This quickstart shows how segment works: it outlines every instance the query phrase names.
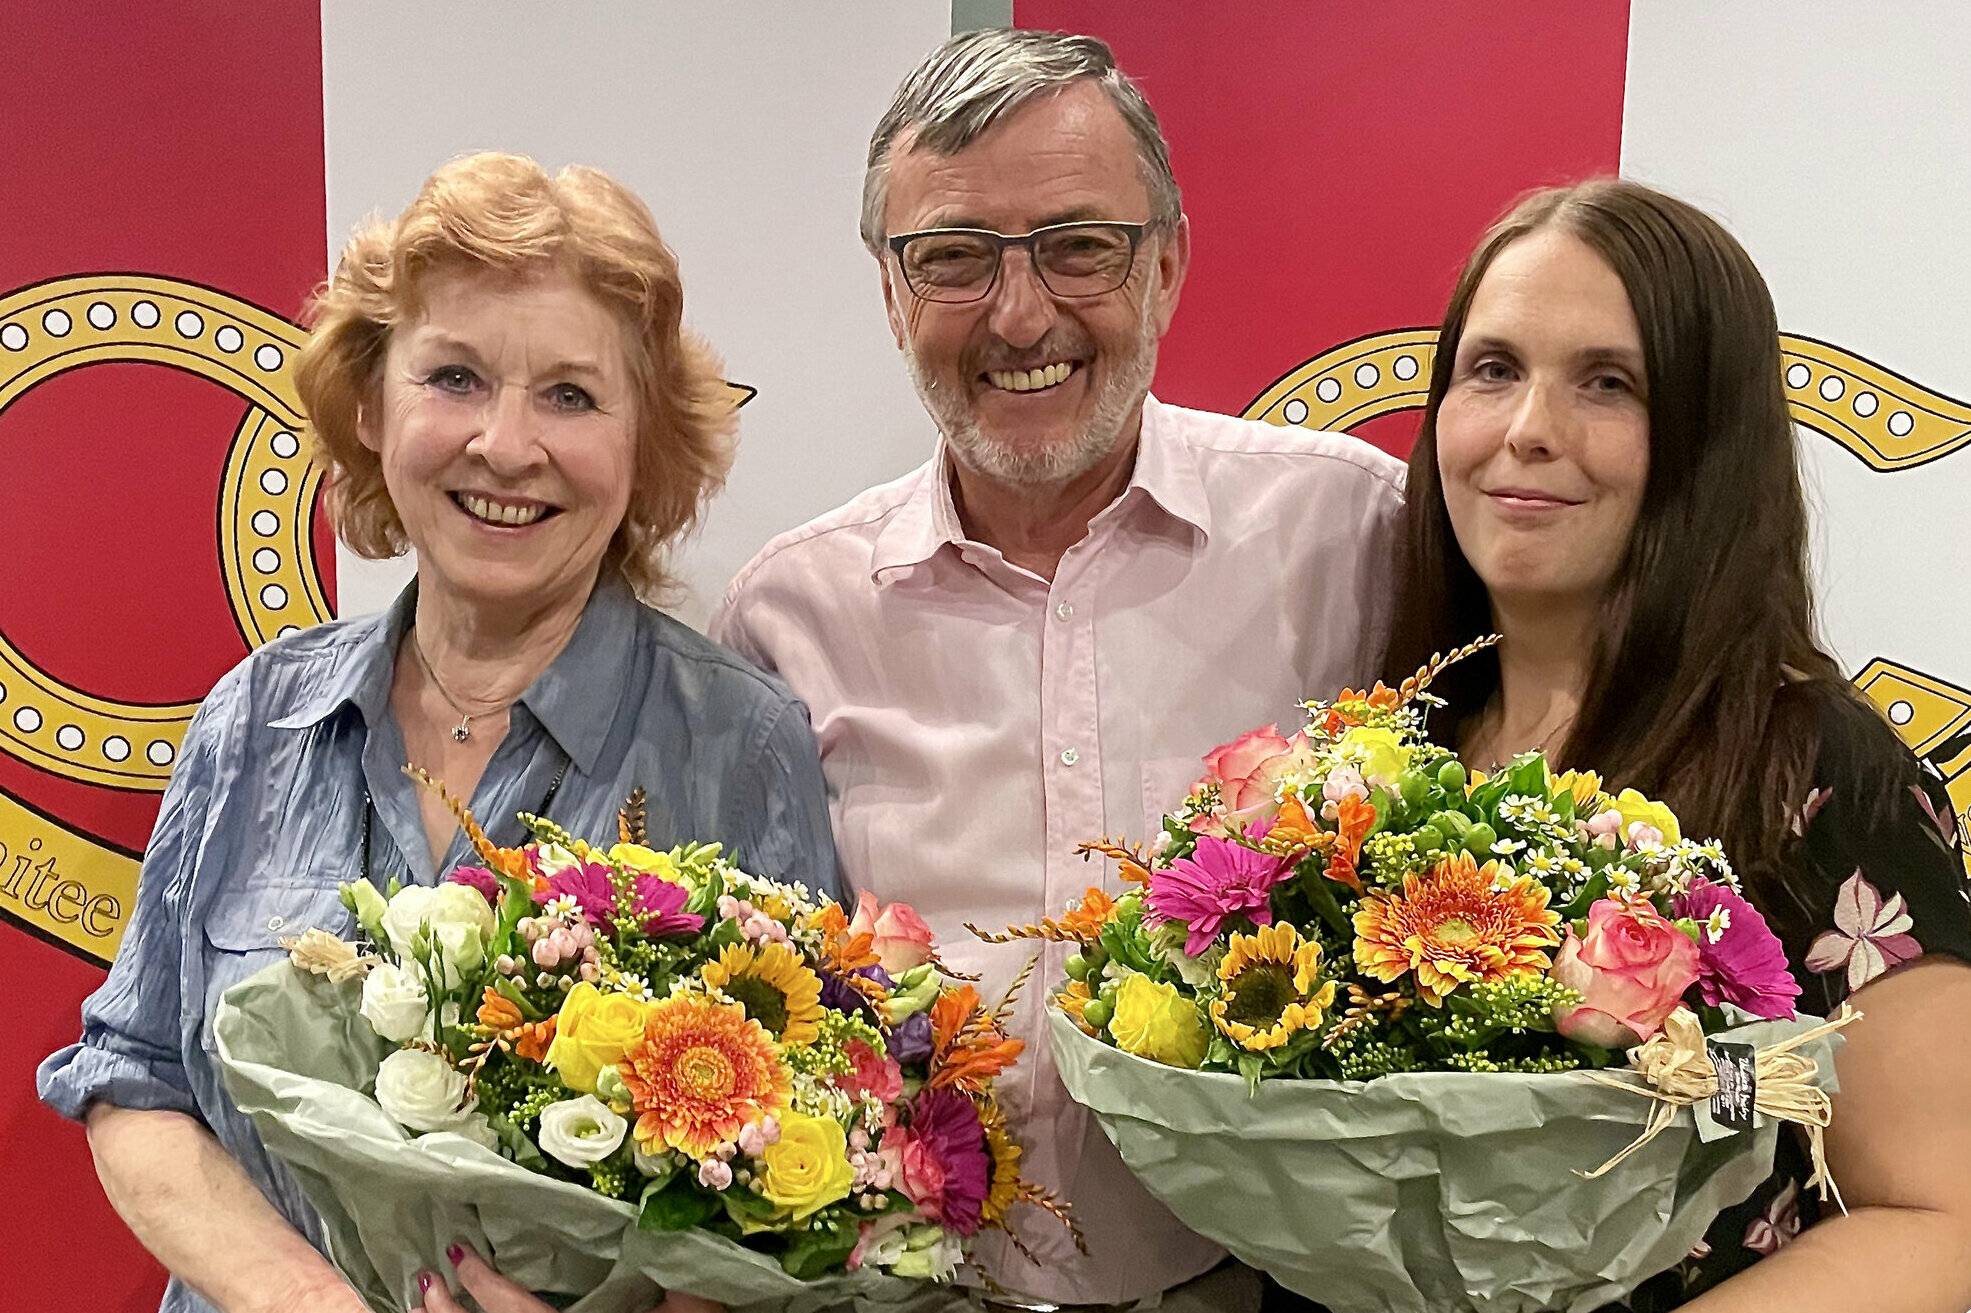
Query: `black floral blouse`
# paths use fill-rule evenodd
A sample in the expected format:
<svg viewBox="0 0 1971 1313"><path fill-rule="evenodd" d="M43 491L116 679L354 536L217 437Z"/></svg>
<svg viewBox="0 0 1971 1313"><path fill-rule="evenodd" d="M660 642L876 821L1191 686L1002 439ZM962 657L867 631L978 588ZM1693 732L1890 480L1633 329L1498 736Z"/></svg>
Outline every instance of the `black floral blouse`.
<svg viewBox="0 0 1971 1313"><path fill-rule="evenodd" d="M1892 731L1864 708L1843 705L1845 698L1822 712L1815 784L1799 802L1793 820L1800 841L1794 886L1818 905L1810 907L1812 930L1788 933L1780 917L1773 918L1803 992L1796 1005L1802 1014L1831 1015L1845 997L1882 975L1931 952L1971 961L1971 912L1960 828L1935 768L1909 761L1907 779L1895 781L1885 801L1879 766ZM1646 1282L1629 1300L1633 1313L1656 1313L1677 1307L1788 1244L1823 1214L1817 1191L1805 1187L1811 1171L1803 1136L1782 1130L1773 1175L1743 1203L1722 1213L1695 1251L1677 1267Z"/></svg>

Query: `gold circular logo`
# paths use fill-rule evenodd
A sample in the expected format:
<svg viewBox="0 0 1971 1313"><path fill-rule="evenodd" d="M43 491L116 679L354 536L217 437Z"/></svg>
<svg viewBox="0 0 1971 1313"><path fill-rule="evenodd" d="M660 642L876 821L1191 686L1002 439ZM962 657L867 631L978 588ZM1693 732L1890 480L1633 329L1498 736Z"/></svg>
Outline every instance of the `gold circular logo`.
<svg viewBox="0 0 1971 1313"><path fill-rule="evenodd" d="M63 278L16 291L0 300L0 413L30 388L61 373L103 362L145 362L169 365L211 380L251 403L229 447L218 511L218 546L232 614L249 648L331 617L313 550L310 521L322 473L309 461L307 428L291 383L293 359L306 338L304 330L251 304L196 284L133 274ZM0 751L74 781L130 790L162 791L197 703L156 706L101 699L34 665L0 633Z"/></svg>

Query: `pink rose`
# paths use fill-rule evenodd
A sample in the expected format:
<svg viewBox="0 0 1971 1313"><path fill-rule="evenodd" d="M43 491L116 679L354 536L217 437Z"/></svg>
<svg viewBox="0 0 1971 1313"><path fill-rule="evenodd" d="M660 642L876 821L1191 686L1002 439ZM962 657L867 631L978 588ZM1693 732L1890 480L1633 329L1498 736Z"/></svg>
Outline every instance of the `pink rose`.
<svg viewBox="0 0 1971 1313"><path fill-rule="evenodd" d="M895 1103L902 1096L902 1078L899 1064L886 1053L879 1053L864 1040L851 1040L844 1049L852 1069L837 1080L837 1084L853 1098L872 1097L885 1105Z"/></svg>
<svg viewBox="0 0 1971 1313"><path fill-rule="evenodd" d="M872 934L872 947L884 971L894 977L925 963L932 956L933 938L930 928L907 903L894 902L880 909L874 896L866 891L859 894L855 914L848 927L850 937L866 933Z"/></svg>
<svg viewBox="0 0 1971 1313"><path fill-rule="evenodd" d="M1249 732L1205 755L1204 762L1207 772L1203 782L1219 784L1221 801L1229 812L1251 819L1262 819L1273 814L1280 782L1287 772L1297 766L1311 766L1314 762L1313 750L1304 733L1297 732L1292 738L1281 737L1276 724Z"/></svg>
<svg viewBox="0 0 1971 1313"><path fill-rule="evenodd" d="M884 1165L889 1171L893 1188L900 1190L913 1204L935 1218L942 1206L944 1190L944 1169L933 1147L908 1128L895 1126L885 1134L880 1147L880 1155Z"/></svg>
<svg viewBox="0 0 1971 1313"><path fill-rule="evenodd" d="M1652 1039L1698 977L1700 954L1697 944L1643 900L1602 899L1590 908L1586 934L1577 936L1571 928L1552 969L1552 978L1583 995L1582 1005L1561 1010L1556 1017L1557 1030L1568 1039L1612 1049L1624 1048Z"/></svg>

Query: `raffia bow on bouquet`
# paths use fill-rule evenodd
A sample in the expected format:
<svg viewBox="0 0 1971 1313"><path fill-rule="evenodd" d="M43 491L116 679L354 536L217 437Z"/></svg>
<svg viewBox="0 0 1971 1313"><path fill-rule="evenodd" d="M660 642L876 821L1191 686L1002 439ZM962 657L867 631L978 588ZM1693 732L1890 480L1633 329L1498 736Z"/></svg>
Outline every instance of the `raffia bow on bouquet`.
<svg viewBox="0 0 1971 1313"><path fill-rule="evenodd" d="M1054 994L1049 1035L1069 1093L1091 1110L1140 1180L1189 1226L1336 1313L1537 1313L1598 1310L1684 1257L1718 1215L1768 1178L1782 1121L1797 1120L1814 1142L1826 1124L1840 1027L1794 1015L1799 989L1780 946L1716 843L1692 840L1665 804L1527 753L1489 775L1471 771L1425 733L1430 682L1448 665L1490 645L1482 639L1401 683L1305 703L1306 723L1290 735L1267 725L1214 749L1151 845L1104 839L1083 851L1116 862L1120 876L1053 917L985 937L1076 942ZM1708 1056L1714 1045L1749 1103L1742 1120L1709 1115L1721 1081Z"/></svg>
<svg viewBox="0 0 1971 1313"><path fill-rule="evenodd" d="M1706 1104L1720 1096L1721 1078L1698 1017L1681 1007L1667 1019L1661 1032L1629 1055L1629 1073L1597 1072L1589 1074L1603 1085L1640 1094L1656 1103L1649 1124L1639 1137L1597 1169L1581 1173L1584 1179L1596 1179L1614 1170L1672 1124L1681 1110ZM1758 1114L1803 1128L1813 1170L1806 1184L1845 1209L1825 1160L1824 1131L1832 1122L1833 1106L1819 1062L1807 1049L1863 1017L1845 1003L1835 1017L1756 1051L1751 1076L1751 1109Z"/></svg>

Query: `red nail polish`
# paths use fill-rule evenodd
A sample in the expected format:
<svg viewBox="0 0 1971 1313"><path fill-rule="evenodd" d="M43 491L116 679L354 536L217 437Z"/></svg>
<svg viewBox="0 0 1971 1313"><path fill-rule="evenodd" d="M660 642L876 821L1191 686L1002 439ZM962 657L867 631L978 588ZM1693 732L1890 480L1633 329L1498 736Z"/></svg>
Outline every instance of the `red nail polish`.
<svg viewBox="0 0 1971 1313"><path fill-rule="evenodd" d="M419 1275L418 1280L418 1286L421 1296L429 1293L435 1279L431 1273L426 1272Z"/></svg>
<svg viewBox="0 0 1971 1313"><path fill-rule="evenodd" d="M464 1256L464 1248L457 1243L453 1243L447 1247L446 1253L449 1260L454 1267L458 1266Z"/></svg>

